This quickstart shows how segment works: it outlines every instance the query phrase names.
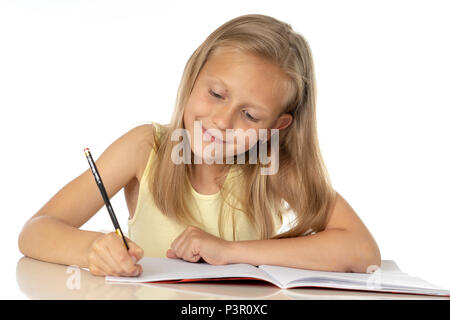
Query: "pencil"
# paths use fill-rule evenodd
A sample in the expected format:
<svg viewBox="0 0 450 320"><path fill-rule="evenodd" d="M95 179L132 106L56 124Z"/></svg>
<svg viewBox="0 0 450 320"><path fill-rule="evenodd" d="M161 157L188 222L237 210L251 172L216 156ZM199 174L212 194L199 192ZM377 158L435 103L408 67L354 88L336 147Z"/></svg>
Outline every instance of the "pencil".
<svg viewBox="0 0 450 320"><path fill-rule="evenodd" d="M94 177L103 199L106 207L115 229L115 231L122 239L124 243L128 252L129 247L119 225L118 221L116 217L108 196L103 184L102 180L91 155L89 148L84 148L84 152L89 164Z"/></svg>

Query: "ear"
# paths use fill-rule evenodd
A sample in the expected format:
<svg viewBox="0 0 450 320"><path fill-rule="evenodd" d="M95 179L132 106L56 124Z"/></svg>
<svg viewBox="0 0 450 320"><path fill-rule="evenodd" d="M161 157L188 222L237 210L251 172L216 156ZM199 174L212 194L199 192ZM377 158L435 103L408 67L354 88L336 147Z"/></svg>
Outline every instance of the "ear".
<svg viewBox="0 0 450 320"><path fill-rule="evenodd" d="M277 129L282 130L288 127L292 122L292 115L288 113L282 113L278 118L273 129Z"/></svg>
<svg viewBox="0 0 450 320"><path fill-rule="evenodd" d="M287 113L284 113L280 115L276 121L274 126L271 129L275 129L282 130L290 126L292 122L293 118L291 114ZM273 136L270 129L267 129L267 139L264 140L267 141Z"/></svg>

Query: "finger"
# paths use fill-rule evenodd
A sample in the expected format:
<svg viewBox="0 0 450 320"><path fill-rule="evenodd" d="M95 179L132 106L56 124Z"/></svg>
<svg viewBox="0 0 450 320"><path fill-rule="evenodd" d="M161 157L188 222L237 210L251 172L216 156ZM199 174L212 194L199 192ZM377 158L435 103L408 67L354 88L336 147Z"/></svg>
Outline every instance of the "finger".
<svg viewBox="0 0 450 320"><path fill-rule="evenodd" d="M180 234L177 238L174 238L176 239L172 241L170 248L175 252L178 251L175 249L177 249L179 245L179 241L181 237L183 234L184 233Z"/></svg>
<svg viewBox="0 0 450 320"><path fill-rule="evenodd" d="M189 254L187 255L182 259L190 262L198 262L202 256L193 254Z"/></svg>
<svg viewBox="0 0 450 320"><path fill-rule="evenodd" d="M122 268L118 262L114 259L114 255L112 251L111 250L109 242L105 242L105 244L103 248L104 249L99 252L99 255L105 264L106 264L112 269L114 274L120 275L122 272Z"/></svg>
<svg viewBox="0 0 450 320"><path fill-rule="evenodd" d="M169 258L179 258L172 249L168 249L166 253L166 256Z"/></svg>
<svg viewBox="0 0 450 320"><path fill-rule="evenodd" d="M95 276L104 276L106 275L105 272L95 265L93 265L89 267L89 269L90 273L94 275Z"/></svg>
<svg viewBox="0 0 450 320"><path fill-rule="evenodd" d="M179 251L179 247L180 247L182 243L184 243L186 238L189 231L189 227L188 227L173 241L171 245L171 249L178 255Z"/></svg>
<svg viewBox="0 0 450 320"><path fill-rule="evenodd" d="M187 261L194 262L198 262L201 257L200 254L199 250L195 247L194 248L193 242L188 240L188 242L183 248L183 259Z"/></svg>
<svg viewBox="0 0 450 320"><path fill-rule="evenodd" d="M136 258L135 259L134 264L135 263L144 257L144 250L140 247L134 242L128 238L126 237L127 242L129 247L128 253L132 256Z"/></svg>
<svg viewBox="0 0 450 320"><path fill-rule="evenodd" d="M138 270L135 275L135 276L139 276L142 275L143 271L143 269L142 265L138 264L136 265L138 269Z"/></svg>
<svg viewBox="0 0 450 320"><path fill-rule="evenodd" d="M182 243L179 244L177 248L176 255L187 261L193 262L197 262L200 258L199 252L196 241L192 237L190 233L188 233L184 238Z"/></svg>
<svg viewBox="0 0 450 320"><path fill-rule="evenodd" d="M105 252L102 252L102 254L97 255L97 260L96 258L95 266L102 271L105 275L120 276L120 273L116 272L113 268L109 263L105 257Z"/></svg>
<svg viewBox="0 0 450 320"><path fill-rule="evenodd" d="M183 240L183 242L181 242L177 245L176 250L175 252L177 256L182 257L184 260L189 254L189 250L190 242L189 238L185 237Z"/></svg>
<svg viewBox="0 0 450 320"><path fill-rule="evenodd" d="M112 257L120 267L120 273L124 275L130 276L135 275L136 271L138 270L135 263L132 259L123 243L123 241L118 235L115 239L108 247Z"/></svg>
<svg viewBox="0 0 450 320"><path fill-rule="evenodd" d="M107 247L107 254L105 254L104 259L107 263L111 265L117 274L121 275L121 274L125 273L125 271L122 266L120 262L116 258L117 255L111 248Z"/></svg>
<svg viewBox="0 0 450 320"><path fill-rule="evenodd" d="M176 254L179 256L184 260L191 262L196 262L200 259L200 255L196 252L195 251L191 243L186 243L181 246L180 251L180 252Z"/></svg>

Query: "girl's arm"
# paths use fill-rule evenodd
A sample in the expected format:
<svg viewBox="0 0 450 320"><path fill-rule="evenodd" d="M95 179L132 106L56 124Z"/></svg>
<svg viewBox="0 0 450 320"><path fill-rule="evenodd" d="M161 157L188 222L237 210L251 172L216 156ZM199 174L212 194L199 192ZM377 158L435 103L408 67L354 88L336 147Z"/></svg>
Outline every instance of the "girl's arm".
<svg viewBox="0 0 450 320"><path fill-rule="evenodd" d="M227 241L216 237L194 227L188 227L173 243L166 255L171 258L182 258L189 261L198 261L201 257L207 262L213 264L244 263L256 265L266 264L306 269L341 272L358 272L363 273L368 272L368 267L381 264L381 258L378 246L368 230L351 207L338 193L337 200L325 230L312 235L282 239L235 241Z"/></svg>
<svg viewBox="0 0 450 320"><path fill-rule="evenodd" d="M282 239L229 242L229 263L248 263L256 265L267 264L315 270L342 272L353 272L366 273L371 265L381 266L381 256L378 246L369 231L348 203L337 192L337 200L326 228L321 232L306 236Z"/></svg>
<svg viewBox="0 0 450 320"><path fill-rule="evenodd" d="M25 223L18 239L19 250L25 255L39 260L66 265L76 265L80 267L88 267L89 254L94 243L101 238L107 239L110 243L114 243L114 237L106 237L103 233L82 230L78 229L105 205L89 167L79 176L67 184L52 197L44 206ZM136 177L149 151L143 152L143 145L153 146L153 128L145 124L132 129L111 144L95 162L110 199L120 190ZM117 257L111 257L106 264L115 264L112 260ZM129 265L131 258L127 262L125 257L123 257L123 264ZM104 218L106 223L111 223L107 214ZM100 252L101 244L93 248ZM85 158L80 149L80 159ZM126 250L122 243L123 250L126 255Z"/></svg>
<svg viewBox="0 0 450 320"><path fill-rule="evenodd" d="M53 216L43 214L32 218L26 223L21 232L19 238L19 250L26 256L48 262L66 265L75 265L84 268L88 268L87 253L90 246L102 233L98 232L80 230Z"/></svg>

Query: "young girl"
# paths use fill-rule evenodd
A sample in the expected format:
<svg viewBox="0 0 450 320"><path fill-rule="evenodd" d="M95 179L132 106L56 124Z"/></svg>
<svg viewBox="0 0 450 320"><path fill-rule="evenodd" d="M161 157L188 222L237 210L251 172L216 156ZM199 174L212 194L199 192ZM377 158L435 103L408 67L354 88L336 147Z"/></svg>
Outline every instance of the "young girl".
<svg viewBox="0 0 450 320"><path fill-rule="evenodd" d="M95 162L110 198L123 188L130 213L128 224L128 253L118 234L87 231L78 229L95 214L104 204L89 168L66 185L26 222L19 237L19 248L24 255L49 262L86 267L95 275L136 276L142 272L142 267L137 263L144 255L182 259L192 262L203 260L211 264L246 263L255 265L266 264L328 271L363 272L381 263L378 246L368 230L348 203L332 188L320 153L316 129L316 89L312 56L308 43L287 24L265 15L250 14L233 19L216 29L190 57L183 74L172 119L169 125L145 124L134 128L112 143ZM260 161L249 163L249 152L264 145L271 156L277 153L279 166L274 174L261 174L261 169L268 166ZM241 145L226 135L229 130L236 132L267 130L266 138L248 139ZM185 130L190 148L189 155L183 150L183 159L197 159L189 162L174 161L179 150L175 132ZM278 232L282 219L288 214L292 216L288 231ZM233 153L223 153L222 161L206 161L219 158L220 150ZM275 137L272 132L277 132L278 142L275 148L271 141ZM211 145L221 147L208 156ZM238 163L237 157L245 154L245 163ZM202 128L200 136L195 128L199 122Z"/></svg>

